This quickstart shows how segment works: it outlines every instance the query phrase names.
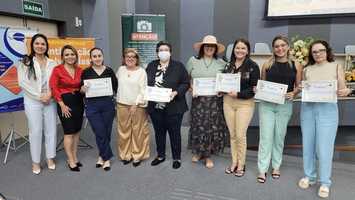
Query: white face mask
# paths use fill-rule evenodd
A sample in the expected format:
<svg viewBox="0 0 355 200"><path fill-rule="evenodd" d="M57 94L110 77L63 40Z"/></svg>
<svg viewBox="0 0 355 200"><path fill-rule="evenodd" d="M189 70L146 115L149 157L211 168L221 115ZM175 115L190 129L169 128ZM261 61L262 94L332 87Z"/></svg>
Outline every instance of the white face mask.
<svg viewBox="0 0 355 200"><path fill-rule="evenodd" d="M164 62L169 60L171 55L169 51L159 51L158 54L159 59Z"/></svg>

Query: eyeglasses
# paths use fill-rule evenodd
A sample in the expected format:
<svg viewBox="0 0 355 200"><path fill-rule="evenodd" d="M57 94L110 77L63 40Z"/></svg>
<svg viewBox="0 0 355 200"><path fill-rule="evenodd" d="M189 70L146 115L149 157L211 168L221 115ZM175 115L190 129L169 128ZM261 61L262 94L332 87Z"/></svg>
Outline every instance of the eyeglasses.
<svg viewBox="0 0 355 200"><path fill-rule="evenodd" d="M282 47L283 48L289 45L285 44L279 44L281 45L276 45L272 48L278 49L276 48Z"/></svg>
<svg viewBox="0 0 355 200"><path fill-rule="evenodd" d="M321 49L317 50L313 50L312 53L312 54L316 54L314 55L324 53L326 52L326 49Z"/></svg>
<svg viewBox="0 0 355 200"><path fill-rule="evenodd" d="M125 58L138 58L135 56L125 56Z"/></svg>

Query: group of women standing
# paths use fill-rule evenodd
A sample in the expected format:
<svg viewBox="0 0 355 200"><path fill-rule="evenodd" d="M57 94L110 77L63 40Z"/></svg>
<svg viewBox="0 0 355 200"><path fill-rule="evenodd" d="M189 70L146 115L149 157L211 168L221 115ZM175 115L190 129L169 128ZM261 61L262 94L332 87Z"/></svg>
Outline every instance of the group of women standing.
<svg viewBox="0 0 355 200"><path fill-rule="evenodd" d="M272 167L271 174L272 179L279 179L281 175L280 169L282 162L284 143L288 123L292 115L293 109L293 99L302 89L301 81L326 81L333 80L337 81L337 93L340 97L349 95L351 91L345 84L343 67L334 63L334 56L328 42L321 40L314 41L309 48L309 61L306 66L302 66L298 63L293 61L290 52L290 45L288 39L281 35L275 37L272 42L272 57L264 63L260 71L258 65L250 59L250 43L244 39L237 39L234 43L230 62L226 63L216 56L224 50L224 46L218 43L216 37L208 35L204 37L203 41L195 44L194 47L198 55L190 58L187 64L187 69L191 79L206 77L216 77L216 73L241 73L240 92L219 93L214 96L193 96L191 108L191 119L190 136L193 155L192 159L193 163L203 159L207 168L213 167L213 162L210 155L219 152L224 146L223 140L225 136L224 125L225 121L230 134L230 143L232 159L231 165L225 169L225 173L241 177L245 174L246 142L246 132L254 112L255 104L254 97L258 79L288 85L284 104L278 104L259 100L259 120L260 131L258 157L257 165L258 169L257 182L265 184L270 163ZM337 103L301 102L301 123L303 147L303 166L305 175L298 183L299 187L305 189L316 183L318 177L320 185L318 192L319 196L325 198L329 196L329 192L334 146L338 123L338 112ZM317 158L318 160L319 171L317 174Z"/></svg>
<svg viewBox="0 0 355 200"><path fill-rule="evenodd" d="M181 167L181 126L184 113L188 110L185 93L193 90L193 78L213 78L219 73L239 73L241 78L239 93L235 91L209 96L193 96L191 108L190 141L192 150L192 162L204 161L207 168L214 167L212 155L221 152L226 144L225 139L229 130L232 160L230 165L225 169L225 173L241 177L245 174L246 142L247 129L254 113L255 105L254 97L259 79L288 85L285 104L277 104L264 101L259 102L260 134L258 160L258 172L257 181L265 184L270 163L272 167L271 177L278 180L281 176L280 169L287 126L292 114L293 99L302 89L301 80L338 80L338 96L347 96L351 91L345 87L343 68L334 63L332 51L327 42L319 40L312 43L309 50L309 62L307 66L302 66L292 60L289 52L290 46L287 37L277 35L272 42L273 57L265 62L260 70L258 65L250 57L250 45L247 39L237 39L234 43L230 61L226 62L217 56L226 49L213 35L205 36L202 41L194 44L197 55L188 60L186 68L182 63L171 58L172 46L166 42L159 42L156 47L157 59L149 63L145 71L140 65L139 55L135 49L125 49L123 53L123 65L114 73L112 69L104 64L103 51L99 48L93 48L90 52L91 65L83 70L77 65L78 54L74 47L67 45L61 49L62 64L58 65L48 57L48 40L43 34L36 34L31 40L31 53L25 57L18 69L20 86L24 89L25 112L28 120L33 174L41 173L40 162L42 131L44 132L48 169L55 170L56 140L56 111L64 129L64 144L69 170L80 171L82 164L77 157L77 149L80 131L82 126L84 110L95 135L99 153L95 167L110 171L110 160L113 155L110 145L112 126L115 115L115 108L117 103L118 154L124 165L131 163L136 167L150 156L148 116L150 117L154 128L157 155L150 164L155 166L165 161L166 134L169 133L174 170ZM338 123L338 111L336 103L301 103L301 120L304 168L305 177L299 181L299 187L306 189L317 181L316 159L319 159L319 178L321 185L318 193L320 197L327 197L329 192L333 152ZM113 95L88 98L83 95L91 88L84 80L110 77ZM170 102L145 101L144 95L147 86L167 88L172 88Z"/></svg>

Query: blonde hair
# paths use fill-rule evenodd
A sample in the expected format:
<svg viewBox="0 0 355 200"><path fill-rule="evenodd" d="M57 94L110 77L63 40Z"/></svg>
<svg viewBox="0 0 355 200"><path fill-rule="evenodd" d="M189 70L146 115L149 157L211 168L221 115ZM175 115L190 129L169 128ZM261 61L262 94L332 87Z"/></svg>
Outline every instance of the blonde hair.
<svg viewBox="0 0 355 200"><path fill-rule="evenodd" d="M272 42L272 48L274 48L275 43L277 40L281 40L285 42L288 46L290 46L289 41L287 37L282 35L279 35L275 36ZM276 56L274 52L273 53L273 54L271 58L270 57L266 63L266 69L270 69L272 66L276 61ZM290 50L288 50L287 55L288 62L290 66L291 68L293 64L290 54Z"/></svg>
<svg viewBox="0 0 355 200"><path fill-rule="evenodd" d="M126 55L129 53L134 53L137 61L136 62L136 66L139 66L140 64L140 57L136 49L134 48L126 48L125 50L124 48L122 63L122 65L126 65L125 60Z"/></svg>

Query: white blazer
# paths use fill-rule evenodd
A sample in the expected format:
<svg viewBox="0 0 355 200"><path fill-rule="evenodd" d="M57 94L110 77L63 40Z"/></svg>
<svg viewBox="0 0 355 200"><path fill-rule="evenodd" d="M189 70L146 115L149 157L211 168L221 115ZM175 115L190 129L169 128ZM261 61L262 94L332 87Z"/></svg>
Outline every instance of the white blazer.
<svg viewBox="0 0 355 200"><path fill-rule="evenodd" d="M19 86L24 90L25 95L33 99L40 100L40 98L42 91L42 80L41 69L39 64L36 58L34 56L33 58L35 75L36 73L36 81L33 76L29 79L28 76L29 67L20 62L17 69ZM47 87L50 88L49 85L49 80L51 76L54 67L58 65L54 60L47 58L47 64L46 68L47 76Z"/></svg>

